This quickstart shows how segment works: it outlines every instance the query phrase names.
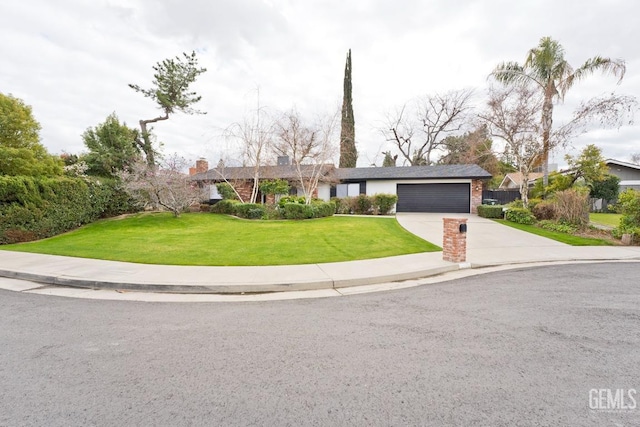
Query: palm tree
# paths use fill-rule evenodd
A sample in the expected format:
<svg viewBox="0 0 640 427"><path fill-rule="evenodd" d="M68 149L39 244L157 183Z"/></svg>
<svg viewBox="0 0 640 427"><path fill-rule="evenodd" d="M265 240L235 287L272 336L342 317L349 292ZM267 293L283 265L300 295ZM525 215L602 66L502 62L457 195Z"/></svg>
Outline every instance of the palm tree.
<svg viewBox="0 0 640 427"><path fill-rule="evenodd" d="M540 88L544 95L541 124L543 144L543 181L545 188L548 184L548 158L550 147L550 138L552 126L554 101L563 101L566 93L576 82L599 70L604 74L612 74L618 78L618 84L622 79L626 70L625 61L618 59L613 59L596 56L587 60L579 68L575 69L564 59L564 48L556 41L549 37L543 37L538 46L530 50L523 65L513 62L504 62L498 65L491 74L500 82L504 84L528 84L532 83Z"/></svg>

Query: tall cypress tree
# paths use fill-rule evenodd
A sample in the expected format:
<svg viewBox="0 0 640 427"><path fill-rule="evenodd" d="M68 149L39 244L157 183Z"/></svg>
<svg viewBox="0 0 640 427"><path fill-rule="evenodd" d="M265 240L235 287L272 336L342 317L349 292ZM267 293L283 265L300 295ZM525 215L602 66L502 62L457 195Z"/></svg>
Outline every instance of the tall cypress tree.
<svg viewBox="0 0 640 427"><path fill-rule="evenodd" d="M352 101L352 75L351 52L349 48L346 61L343 88L343 98L341 124L340 149L340 153L339 168L355 168L358 156L355 141L355 125Z"/></svg>

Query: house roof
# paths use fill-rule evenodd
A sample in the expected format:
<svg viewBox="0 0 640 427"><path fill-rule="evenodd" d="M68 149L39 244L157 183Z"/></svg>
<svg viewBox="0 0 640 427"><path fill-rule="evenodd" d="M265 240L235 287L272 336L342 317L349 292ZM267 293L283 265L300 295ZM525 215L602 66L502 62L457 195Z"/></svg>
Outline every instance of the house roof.
<svg viewBox="0 0 640 427"><path fill-rule="evenodd" d="M604 162L608 165L612 164L615 165L629 168L634 169L640 170L640 165L616 160L612 159L608 159Z"/></svg>
<svg viewBox="0 0 640 427"><path fill-rule="evenodd" d="M391 167L345 168L338 169L332 164L324 164L323 169L324 180L349 181L380 180L429 179L489 179L493 176L477 165L445 165L423 166ZM253 179L255 172L254 167L225 167L211 169L206 172L193 175L192 180L216 181L240 179ZM285 166L261 166L260 171L260 179L298 179L298 169L293 165ZM319 165L300 165L302 177L311 177Z"/></svg>
<svg viewBox="0 0 640 427"><path fill-rule="evenodd" d="M468 165L444 165L422 166L390 167L347 168L336 169L336 178L340 180L347 181L378 180L387 180L394 179L398 180L407 179L458 179L462 178L469 179L489 179L493 176L476 164L470 164Z"/></svg>
<svg viewBox="0 0 640 427"><path fill-rule="evenodd" d="M499 187L502 188L507 184L507 180L513 182L516 186L520 186L523 179L523 174L520 172L514 172L506 174ZM534 181L542 177L544 173L533 172L529 174L529 182Z"/></svg>
<svg viewBox="0 0 640 427"><path fill-rule="evenodd" d="M221 181L225 179L230 180L249 180L254 178L255 174L255 167L223 167L221 168L214 168L209 170L205 173L196 174L192 176L192 180ZM261 179L299 179L299 175L297 166L291 165L284 165L280 166L261 166L259 173ZM334 164L325 164L323 165L300 165L300 173L303 178L311 177L318 168L323 167L322 175L327 176L336 169Z"/></svg>

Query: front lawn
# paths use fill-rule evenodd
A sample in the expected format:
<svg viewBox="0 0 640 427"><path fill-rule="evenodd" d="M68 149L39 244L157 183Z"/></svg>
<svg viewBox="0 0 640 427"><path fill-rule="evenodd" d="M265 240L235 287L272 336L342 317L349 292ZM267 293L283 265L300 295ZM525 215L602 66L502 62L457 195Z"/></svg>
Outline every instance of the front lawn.
<svg viewBox="0 0 640 427"><path fill-rule="evenodd" d="M534 234L574 246L610 246L615 244L612 240L601 238L587 237L571 234L547 230L534 225L528 225L516 223L508 220L503 220L497 219L496 221L504 225Z"/></svg>
<svg viewBox="0 0 640 427"><path fill-rule="evenodd" d="M111 219L97 222L66 234L35 242L2 246L0 249L38 253L152 264L231 266L306 264L358 260L441 250L442 249L404 230L394 218L331 217L304 221L253 221L212 214L183 214L179 219L164 213L146 213L120 219Z"/></svg>
<svg viewBox="0 0 640 427"><path fill-rule="evenodd" d="M621 214L607 213L589 213L589 219L591 223L602 225L614 228L619 226L622 215Z"/></svg>

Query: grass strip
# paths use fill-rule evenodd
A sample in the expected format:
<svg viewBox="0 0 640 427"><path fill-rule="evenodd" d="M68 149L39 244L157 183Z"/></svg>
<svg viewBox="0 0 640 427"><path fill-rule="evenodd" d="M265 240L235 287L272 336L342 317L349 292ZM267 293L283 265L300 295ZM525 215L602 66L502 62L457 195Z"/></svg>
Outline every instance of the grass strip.
<svg viewBox="0 0 640 427"><path fill-rule="evenodd" d="M614 245L613 242L603 239L578 236L566 233L551 231L532 225L521 224L505 220L496 219L495 221L507 226L547 238L573 246L610 246Z"/></svg>

